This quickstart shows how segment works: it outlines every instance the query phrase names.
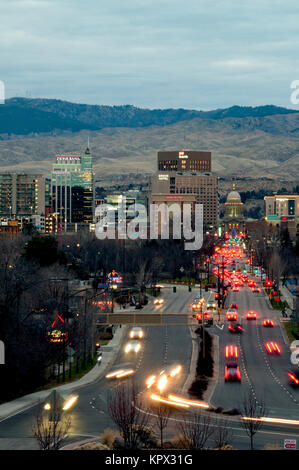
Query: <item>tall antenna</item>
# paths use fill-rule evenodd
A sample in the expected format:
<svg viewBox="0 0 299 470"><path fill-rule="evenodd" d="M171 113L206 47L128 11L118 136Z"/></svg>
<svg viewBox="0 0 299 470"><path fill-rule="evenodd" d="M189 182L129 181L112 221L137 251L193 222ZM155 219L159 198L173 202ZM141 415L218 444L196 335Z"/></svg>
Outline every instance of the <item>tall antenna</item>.
<svg viewBox="0 0 299 470"><path fill-rule="evenodd" d="M89 148L89 134L88 137L88 143L87 147Z"/></svg>

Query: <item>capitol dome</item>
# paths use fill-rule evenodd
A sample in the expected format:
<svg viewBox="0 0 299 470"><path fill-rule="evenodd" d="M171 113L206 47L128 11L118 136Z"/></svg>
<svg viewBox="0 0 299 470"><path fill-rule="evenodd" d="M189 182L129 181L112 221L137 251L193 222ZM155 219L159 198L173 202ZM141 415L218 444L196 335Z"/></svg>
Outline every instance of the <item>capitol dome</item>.
<svg viewBox="0 0 299 470"><path fill-rule="evenodd" d="M233 190L228 194L226 201L226 202L230 203L234 203L235 202L239 203L241 202L241 198L240 194L237 191Z"/></svg>

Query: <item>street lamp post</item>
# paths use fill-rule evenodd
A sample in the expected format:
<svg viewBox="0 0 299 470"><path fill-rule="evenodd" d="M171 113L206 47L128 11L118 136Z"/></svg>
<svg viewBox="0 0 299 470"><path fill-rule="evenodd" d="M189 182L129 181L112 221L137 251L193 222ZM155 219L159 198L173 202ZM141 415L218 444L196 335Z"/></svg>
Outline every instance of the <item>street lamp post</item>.
<svg viewBox="0 0 299 470"><path fill-rule="evenodd" d="M205 358L205 331L204 318L203 307L204 299L202 298L201 297L200 304L201 319L202 325L202 356L204 360Z"/></svg>

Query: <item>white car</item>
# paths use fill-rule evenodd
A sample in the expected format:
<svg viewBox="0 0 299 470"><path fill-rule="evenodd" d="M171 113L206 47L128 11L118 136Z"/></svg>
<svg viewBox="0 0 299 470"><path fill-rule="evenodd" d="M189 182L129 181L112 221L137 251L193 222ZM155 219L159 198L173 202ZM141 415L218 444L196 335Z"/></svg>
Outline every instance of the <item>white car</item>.
<svg viewBox="0 0 299 470"><path fill-rule="evenodd" d="M132 327L129 333L129 337L132 339L142 339L144 336L144 332L142 328L140 327Z"/></svg>
<svg viewBox="0 0 299 470"><path fill-rule="evenodd" d="M125 353L138 353L140 351L141 347L141 343L137 340L130 340L125 346Z"/></svg>
<svg viewBox="0 0 299 470"><path fill-rule="evenodd" d="M207 308L211 307L212 308L217 308L217 305L215 301L211 300L207 302Z"/></svg>
<svg viewBox="0 0 299 470"><path fill-rule="evenodd" d="M154 304L156 305L160 305L164 303L164 299L162 298L157 298L154 300Z"/></svg>

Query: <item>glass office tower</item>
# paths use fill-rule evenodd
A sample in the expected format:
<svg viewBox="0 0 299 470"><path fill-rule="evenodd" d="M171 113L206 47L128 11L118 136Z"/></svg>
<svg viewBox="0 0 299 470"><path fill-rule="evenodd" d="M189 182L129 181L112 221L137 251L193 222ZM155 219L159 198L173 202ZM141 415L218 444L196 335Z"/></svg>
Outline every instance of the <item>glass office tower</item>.
<svg viewBox="0 0 299 470"><path fill-rule="evenodd" d="M51 182L52 192L52 205L55 217L57 221L56 230L67 230L72 226L69 224L87 224L93 222L94 206L94 181L92 165L92 156L88 147L83 155L56 155L56 161L53 166Z"/></svg>

